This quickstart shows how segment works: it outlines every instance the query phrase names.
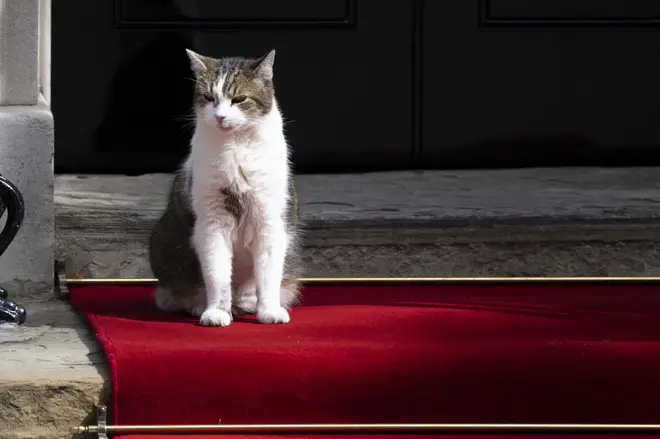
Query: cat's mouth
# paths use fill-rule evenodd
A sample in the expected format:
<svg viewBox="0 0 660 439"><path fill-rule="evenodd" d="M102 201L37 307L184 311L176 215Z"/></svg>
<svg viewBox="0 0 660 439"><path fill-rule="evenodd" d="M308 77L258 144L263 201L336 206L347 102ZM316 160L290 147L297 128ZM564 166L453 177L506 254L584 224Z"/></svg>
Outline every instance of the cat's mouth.
<svg viewBox="0 0 660 439"><path fill-rule="evenodd" d="M218 129L224 132L230 132L235 130L239 127L236 125L230 125L222 123L223 124L218 123L216 125Z"/></svg>

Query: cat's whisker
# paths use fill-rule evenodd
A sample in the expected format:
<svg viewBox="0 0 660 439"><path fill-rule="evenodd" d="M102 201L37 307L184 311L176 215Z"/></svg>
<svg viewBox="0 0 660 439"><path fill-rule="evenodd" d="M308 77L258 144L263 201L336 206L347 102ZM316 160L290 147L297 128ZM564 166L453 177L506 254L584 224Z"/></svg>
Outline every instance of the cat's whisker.
<svg viewBox="0 0 660 439"><path fill-rule="evenodd" d="M195 121L197 117L195 114L184 114L182 115L174 116L173 119L179 121L190 121L195 122Z"/></svg>

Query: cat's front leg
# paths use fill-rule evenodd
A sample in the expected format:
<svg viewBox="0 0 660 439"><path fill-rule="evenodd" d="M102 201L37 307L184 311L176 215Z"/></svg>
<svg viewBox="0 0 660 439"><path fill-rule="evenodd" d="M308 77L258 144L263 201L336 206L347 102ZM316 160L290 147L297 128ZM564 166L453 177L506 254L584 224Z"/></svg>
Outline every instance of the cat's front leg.
<svg viewBox="0 0 660 439"><path fill-rule="evenodd" d="M258 244L255 253L255 274L257 279L258 291L257 319L260 323L271 324L288 323L290 319L289 314L285 308L281 306L280 294L285 258L288 242L288 237L283 220L277 219L270 221L266 221L267 226L263 228L258 239Z"/></svg>
<svg viewBox="0 0 660 439"><path fill-rule="evenodd" d="M204 326L229 326L232 320L231 314L232 300L231 286L232 264L231 225L229 221L217 221L197 221L194 228L193 237L193 244L195 248L200 262L206 293L206 307L200 318L200 324Z"/></svg>

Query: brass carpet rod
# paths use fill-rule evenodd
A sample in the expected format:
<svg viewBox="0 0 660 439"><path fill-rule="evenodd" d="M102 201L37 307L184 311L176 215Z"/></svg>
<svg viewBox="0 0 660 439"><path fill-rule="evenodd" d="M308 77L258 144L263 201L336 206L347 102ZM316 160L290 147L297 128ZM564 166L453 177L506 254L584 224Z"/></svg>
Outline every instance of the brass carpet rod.
<svg viewBox="0 0 660 439"><path fill-rule="evenodd" d="M108 425L101 428L97 426L79 426L71 429L71 434L98 434L100 429L106 435L120 434L124 435L149 433L156 434L210 434L327 434L331 433L338 434L405 433L427 434L432 433L440 434L447 433L557 433L561 432L570 433L591 433L595 434L616 433L660 433L660 424L508 424L504 423L480 424L448 424L294 424L196 425L126 425L116 426Z"/></svg>
<svg viewBox="0 0 660 439"><path fill-rule="evenodd" d="M354 283L358 284L381 283L399 284L404 283L428 283L432 284L473 283L660 283L660 277L402 277L398 278L376 277L366 278L362 277L348 278L335 277L331 278L319 277L312 277L308 278L301 278L300 281L305 284L343 284ZM67 278L63 280L68 285L103 284L153 284L157 283L157 278Z"/></svg>
<svg viewBox="0 0 660 439"><path fill-rule="evenodd" d="M660 424L551 424L495 423L413 423L391 424L386 423L356 424L225 424L199 425L121 425L115 426L107 424L108 410L106 405L99 405L97 409L97 425L81 426L74 427L69 431L73 435L86 435L95 434L100 439L106 439L111 435L150 434L263 434L347 434L352 435L380 433L434 434L509 433L592 433L596 434L617 433L660 433Z"/></svg>

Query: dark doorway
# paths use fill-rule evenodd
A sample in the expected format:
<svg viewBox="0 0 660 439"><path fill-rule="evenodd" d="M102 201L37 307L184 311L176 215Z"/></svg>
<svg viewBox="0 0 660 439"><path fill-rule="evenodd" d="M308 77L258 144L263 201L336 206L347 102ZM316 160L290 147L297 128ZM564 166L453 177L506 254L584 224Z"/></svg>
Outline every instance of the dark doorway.
<svg viewBox="0 0 660 439"><path fill-rule="evenodd" d="M256 56L276 47L276 85L297 172L342 172L416 168L600 165L660 165L660 110L655 103L660 95L660 64L654 61L660 45L660 7L655 0L617 0L604 3L600 0L336 0L256 0L252 2L227 2L220 0L64 0L53 3L52 105L56 124L56 171L82 173L173 172L187 152L191 128L188 118L192 86L185 48L215 56L237 55Z"/></svg>

